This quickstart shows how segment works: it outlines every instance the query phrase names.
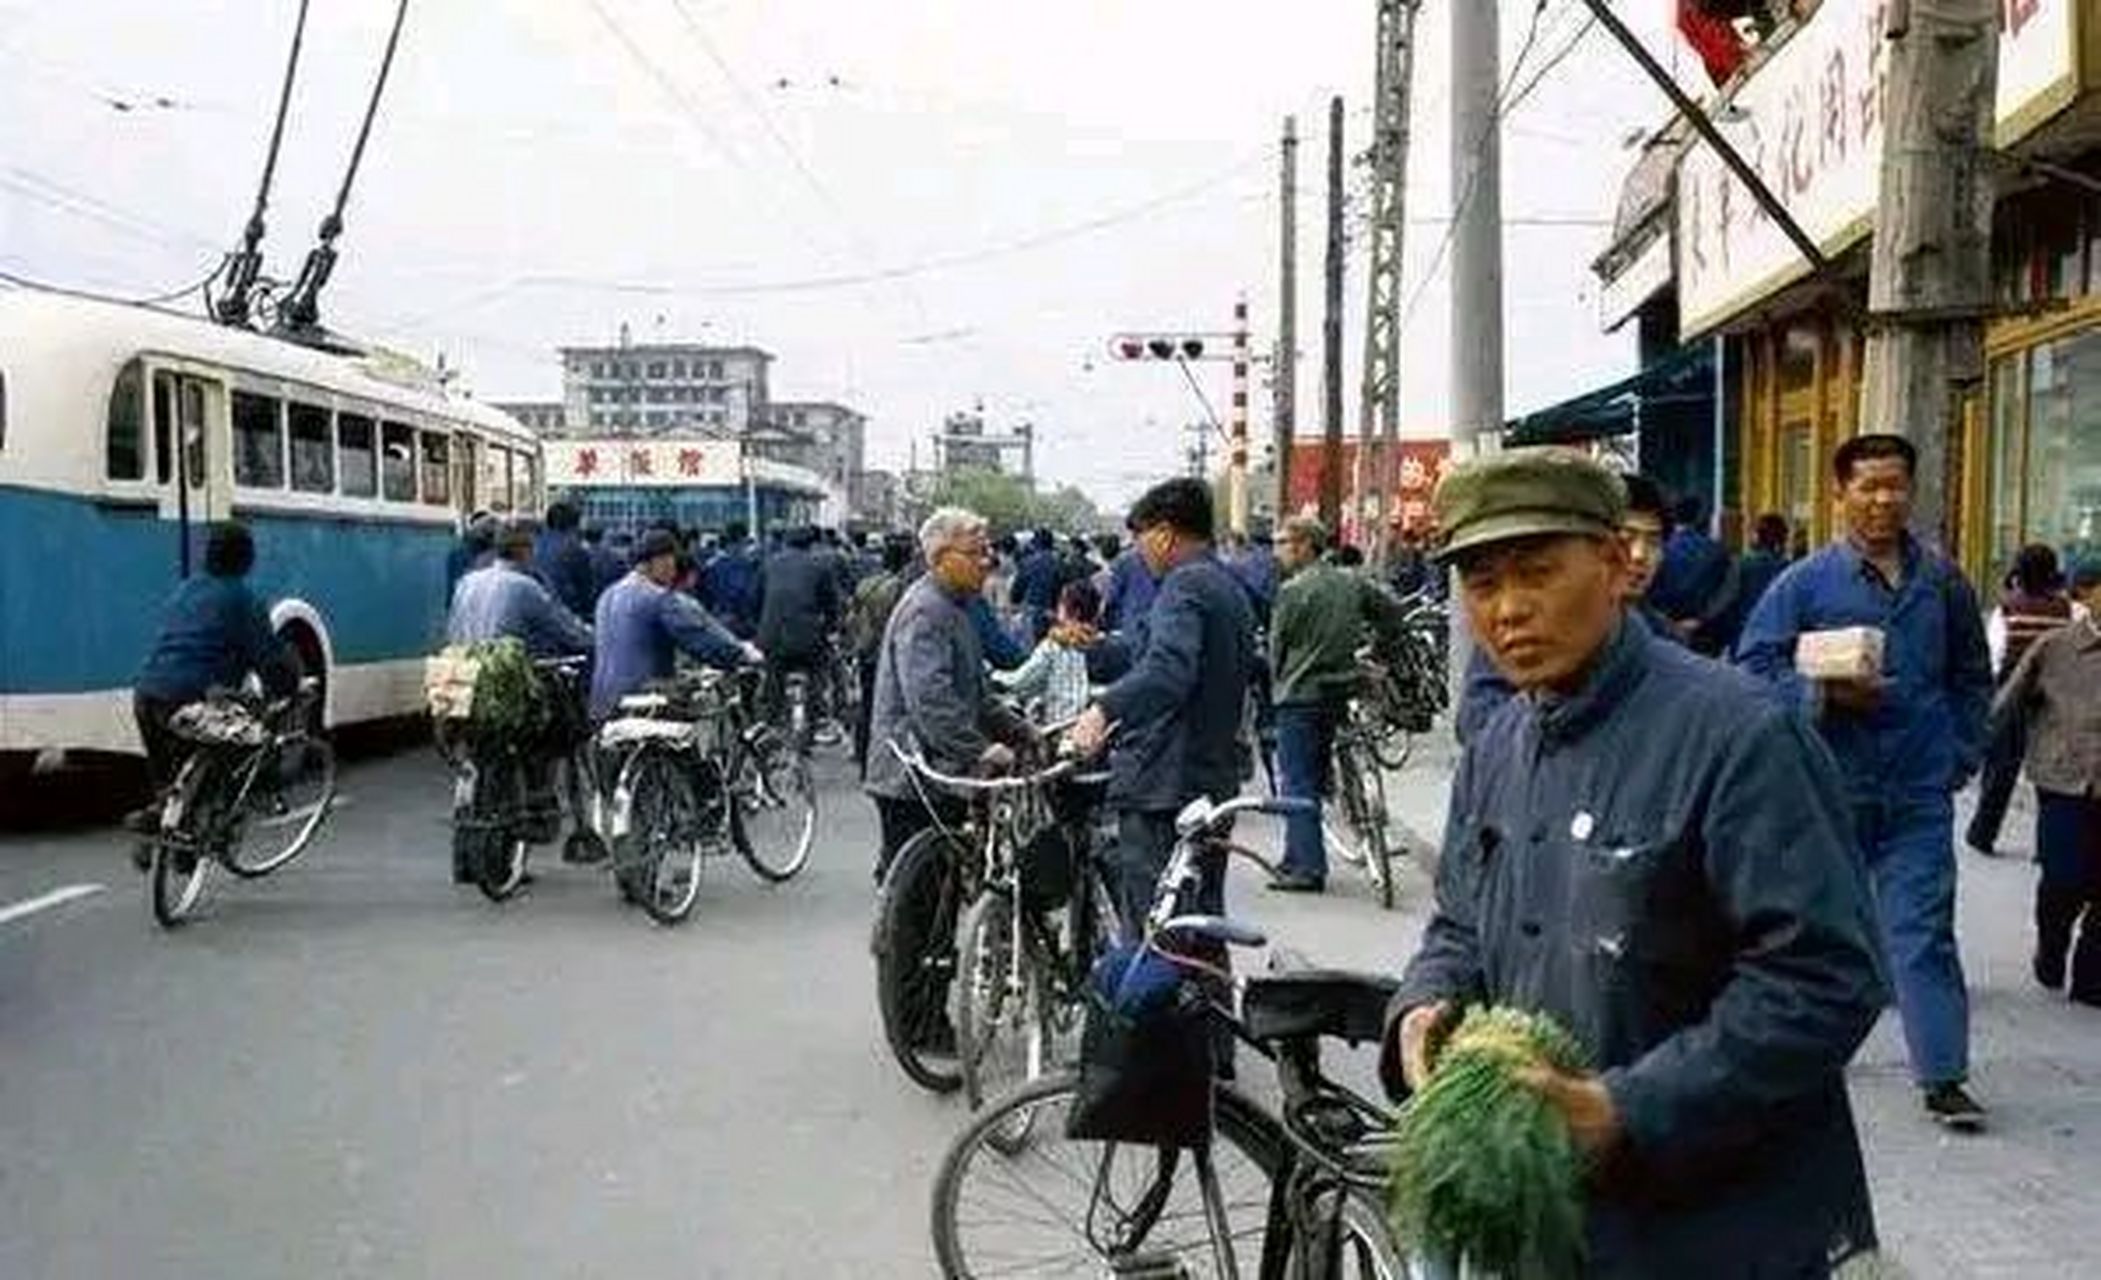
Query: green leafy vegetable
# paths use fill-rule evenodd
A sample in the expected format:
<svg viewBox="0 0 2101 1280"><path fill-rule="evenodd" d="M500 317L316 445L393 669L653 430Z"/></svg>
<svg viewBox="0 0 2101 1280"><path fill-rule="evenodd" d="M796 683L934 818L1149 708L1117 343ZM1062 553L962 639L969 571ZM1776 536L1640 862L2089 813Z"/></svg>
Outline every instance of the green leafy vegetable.
<svg viewBox="0 0 2101 1280"><path fill-rule="evenodd" d="M474 732L487 738L521 743L542 733L547 720L547 700L542 689L540 677L522 643L513 636L473 645L468 654L480 667L474 686L472 721Z"/></svg>
<svg viewBox="0 0 2101 1280"><path fill-rule="evenodd" d="M1403 1111L1394 1154L1391 1207L1395 1231L1412 1246L1449 1259L1464 1258L1474 1271L1511 1280L1547 1280L1579 1274L1584 1252L1583 1162L1561 1113L1518 1077L1529 1068L1546 1067L1578 1075L1588 1069L1582 1047L1551 1018L1510 1008L1470 1009L1439 1053L1428 1080Z"/></svg>

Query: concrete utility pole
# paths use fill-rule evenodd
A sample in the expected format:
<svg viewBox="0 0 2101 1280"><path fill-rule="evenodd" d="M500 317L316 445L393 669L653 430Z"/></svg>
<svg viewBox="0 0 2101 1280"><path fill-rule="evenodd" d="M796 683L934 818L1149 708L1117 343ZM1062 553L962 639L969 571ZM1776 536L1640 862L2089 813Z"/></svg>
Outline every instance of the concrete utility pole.
<svg viewBox="0 0 2101 1280"><path fill-rule="evenodd" d="M1280 290L1277 344L1273 370L1275 380L1273 396L1275 497L1274 518L1279 524L1289 514L1292 456L1295 427L1297 363L1297 237L1296 198L1298 138L1296 116L1286 116L1283 127L1280 202Z"/></svg>
<svg viewBox="0 0 2101 1280"><path fill-rule="evenodd" d="M1375 123L1371 159L1370 256L1361 413L1360 460L1366 447L1374 447L1368 472L1373 490L1373 525L1370 552L1373 565L1382 570L1386 564L1388 507L1394 490L1400 414L1400 345L1403 237L1405 232L1406 182L1411 126L1411 93L1414 58L1413 32L1420 0L1378 0Z"/></svg>
<svg viewBox="0 0 2101 1280"><path fill-rule="evenodd" d="M1228 421L1228 464L1227 487L1228 527L1235 536L1245 537L1249 530L1249 382L1251 359L1248 302L1241 296L1234 305L1234 326L1231 336L1231 396Z"/></svg>
<svg viewBox="0 0 2101 1280"><path fill-rule="evenodd" d="M1451 72L1453 225L1452 230L1451 336L1453 385L1450 433L1454 461L1464 461L1481 453L1483 432L1492 440L1503 424L1504 334L1502 298L1502 230L1501 225L1499 13L1494 0L1456 0L1451 6Z"/></svg>
<svg viewBox="0 0 2101 1280"><path fill-rule="evenodd" d="M1341 95L1331 99L1329 119L1327 237L1325 270L1324 359L1324 428L1320 496L1320 519L1334 536L1342 527L1343 356L1344 212L1343 157L1344 135L1344 104Z"/></svg>
<svg viewBox="0 0 2101 1280"><path fill-rule="evenodd" d="M1184 450L1189 469L1188 473L1192 478L1208 480L1209 476L1210 442L1212 427L1204 421L1185 425L1184 432L1191 437L1192 443Z"/></svg>
<svg viewBox="0 0 2101 1280"><path fill-rule="evenodd" d="M1885 15L1890 55L1884 122L1885 135L1869 286L1870 326L1863 421L1868 429L1904 435L1919 449L1915 513L1918 528L1951 546L1954 533L1948 481L1961 430L1964 397L1984 378L1983 326L1991 302L1990 245L1994 188L1988 161L1994 137L2000 6L1997 0L1892 0Z"/></svg>

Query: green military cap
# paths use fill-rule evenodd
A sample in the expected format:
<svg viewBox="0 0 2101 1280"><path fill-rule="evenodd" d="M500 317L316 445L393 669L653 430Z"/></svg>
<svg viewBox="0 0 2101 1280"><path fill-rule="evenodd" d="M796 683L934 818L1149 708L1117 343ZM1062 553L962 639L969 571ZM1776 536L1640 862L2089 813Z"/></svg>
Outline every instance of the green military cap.
<svg viewBox="0 0 2101 1280"><path fill-rule="evenodd" d="M1522 538L1551 534L1608 535L1617 531L1626 510L1626 489L1619 477L1584 454L1564 448L1544 447L1512 450L1470 461L1452 470L1439 484L1432 501L1439 531L1438 558L1446 561L1469 549Z"/></svg>

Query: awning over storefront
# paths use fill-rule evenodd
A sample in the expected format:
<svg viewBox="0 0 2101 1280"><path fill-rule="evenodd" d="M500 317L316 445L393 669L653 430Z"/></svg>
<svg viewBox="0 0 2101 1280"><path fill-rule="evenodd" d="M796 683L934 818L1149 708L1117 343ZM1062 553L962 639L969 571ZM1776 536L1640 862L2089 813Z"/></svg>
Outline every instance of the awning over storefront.
<svg viewBox="0 0 2101 1280"><path fill-rule="evenodd" d="M1502 439L1506 447L1576 443L1636 432L1661 409L1675 416L1694 404L1712 406L1715 380L1713 343L1700 341L1618 382L1508 422Z"/></svg>

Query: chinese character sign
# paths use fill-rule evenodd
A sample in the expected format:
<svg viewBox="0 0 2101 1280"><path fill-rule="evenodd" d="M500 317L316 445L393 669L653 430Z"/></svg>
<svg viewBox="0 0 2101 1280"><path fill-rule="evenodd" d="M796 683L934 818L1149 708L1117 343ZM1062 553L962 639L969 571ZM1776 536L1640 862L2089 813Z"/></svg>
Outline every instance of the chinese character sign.
<svg viewBox="0 0 2101 1280"><path fill-rule="evenodd" d="M1398 442L1399 454L1394 463L1395 489L1388 504L1389 519L1420 525L1428 522L1430 500L1438 483L1452 464L1447 440L1405 440ZM1321 443L1301 441L1293 446L1289 501L1291 515L1318 515L1323 451ZM1346 514L1354 505L1369 517L1373 496L1369 491L1357 496L1360 500L1353 505L1350 487L1356 475L1356 441L1344 441L1341 459ZM1347 525L1354 530L1358 521L1346 518Z"/></svg>
<svg viewBox="0 0 2101 1280"><path fill-rule="evenodd" d="M732 486L742 483L742 446L736 441L717 441L549 440L543 446L549 484L554 488L643 486L660 487L697 486Z"/></svg>

